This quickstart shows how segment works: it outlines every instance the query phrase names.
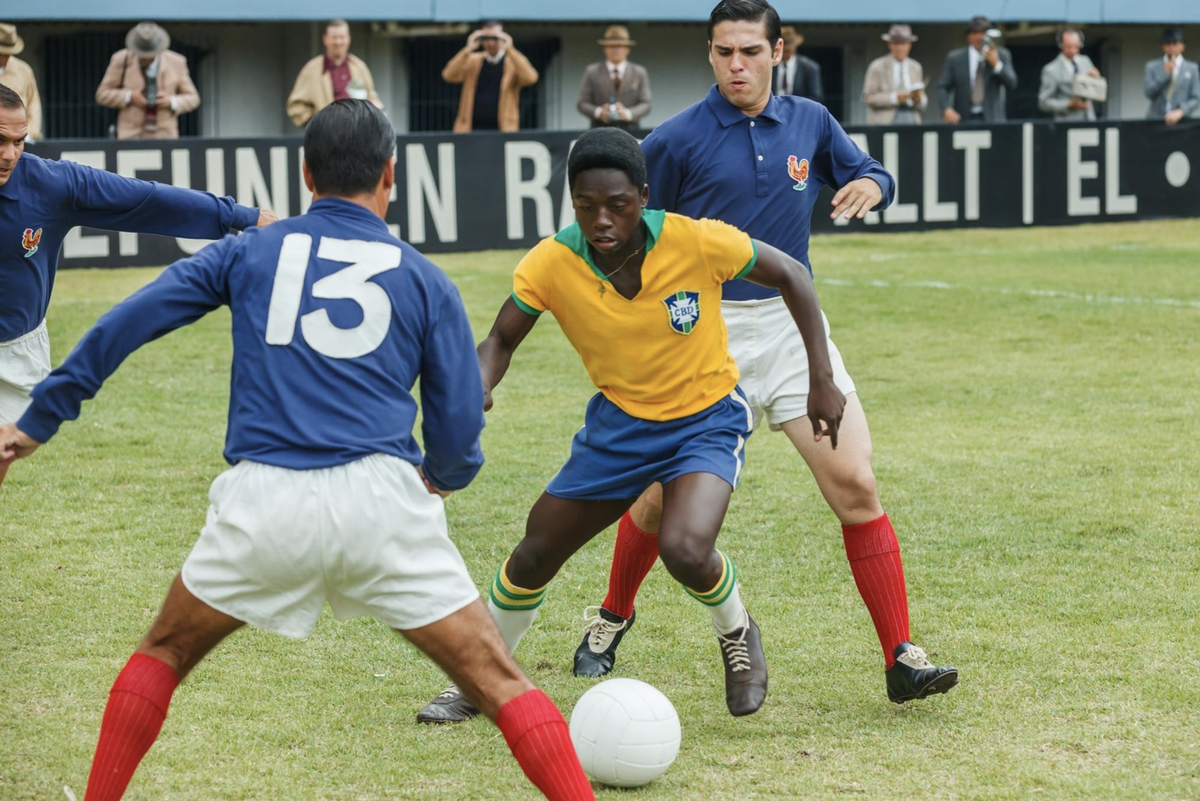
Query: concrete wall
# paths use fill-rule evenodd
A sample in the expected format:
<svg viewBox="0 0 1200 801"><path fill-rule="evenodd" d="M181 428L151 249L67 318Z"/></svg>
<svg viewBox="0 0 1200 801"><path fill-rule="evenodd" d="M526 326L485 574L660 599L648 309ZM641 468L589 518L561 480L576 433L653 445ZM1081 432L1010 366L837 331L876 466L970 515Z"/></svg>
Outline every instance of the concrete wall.
<svg viewBox="0 0 1200 801"><path fill-rule="evenodd" d="M201 133L206 136L242 137L298 134L284 112L285 100L303 62L320 52L321 22L251 23L170 23L166 27L175 39L213 51L202 63ZM638 43L631 57L649 70L654 97L653 110L643 123L651 127L703 97L713 79L706 57L704 25L688 23L641 23L628 26ZM558 35L562 41L560 54L542 76L547 129L572 130L588 126L576 109L580 77L586 65L604 57L596 40L603 34L604 24L542 24L511 24L508 29L515 37ZM1091 26L1086 30L1090 40L1106 42L1100 66L1110 81L1109 117L1142 117L1147 106L1141 85L1145 62L1160 55L1159 26ZM398 131L407 131L408 78L405 65L406 38L388 34L383 24L353 23L352 50L370 64L379 93ZM835 46L845 49L847 124L864 123L866 110L858 100L867 63L887 50L880 38L886 24L819 24L802 27L809 47ZM932 91L927 123L941 119L935 88L946 52L964 43L962 24L915 25L919 38L912 56L923 63ZM46 37L88 30L127 31L128 23L21 23L19 30L26 43L24 58L40 70L39 47ZM1004 44L1014 48L1023 43L1052 44L1052 27L1042 25L1027 36L1011 31Z"/></svg>

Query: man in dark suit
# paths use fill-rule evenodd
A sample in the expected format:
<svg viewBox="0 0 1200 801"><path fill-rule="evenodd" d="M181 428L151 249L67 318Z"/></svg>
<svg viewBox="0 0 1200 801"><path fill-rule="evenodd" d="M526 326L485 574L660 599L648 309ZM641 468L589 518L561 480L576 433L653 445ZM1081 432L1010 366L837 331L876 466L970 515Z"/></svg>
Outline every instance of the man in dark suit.
<svg viewBox="0 0 1200 801"><path fill-rule="evenodd" d="M1161 120L1171 127L1200 108L1200 68L1197 63L1183 59L1184 45L1182 27L1171 26L1164 30L1162 41L1163 56L1149 61L1145 66L1145 95L1151 102L1147 112L1147 119Z"/></svg>
<svg viewBox="0 0 1200 801"><path fill-rule="evenodd" d="M793 26L784 26L781 30L784 45L782 58L775 70L773 91L778 96L791 95L805 97L823 105L825 101L820 65L816 61L796 52L804 41L804 37Z"/></svg>
<svg viewBox="0 0 1200 801"><path fill-rule="evenodd" d="M612 25L598 42L604 48L605 60L588 65L583 75L577 106L578 111L590 120L591 127L610 126L631 130L639 128L641 119L651 110L651 91L647 71L627 58L636 42L624 26Z"/></svg>
<svg viewBox="0 0 1200 801"><path fill-rule="evenodd" d="M947 55L939 81L939 95L945 122L952 124L963 122L1001 122L1006 120L1006 106L1007 92L1017 88L1017 77L1009 50L996 44L993 39L1000 34L986 17L977 16L969 23L967 31L967 47L954 50Z"/></svg>

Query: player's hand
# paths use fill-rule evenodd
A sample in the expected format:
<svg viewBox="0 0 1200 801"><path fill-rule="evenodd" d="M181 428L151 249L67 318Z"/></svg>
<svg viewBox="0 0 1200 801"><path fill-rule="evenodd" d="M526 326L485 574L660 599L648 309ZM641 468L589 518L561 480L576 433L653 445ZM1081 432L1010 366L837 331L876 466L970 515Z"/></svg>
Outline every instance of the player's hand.
<svg viewBox="0 0 1200 801"><path fill-rule="evenodd" d="M833 211L830 218L836 220L840 217L847 220L854 218L861 219L882 200L882 190L879 184L869 177L865 177L852 181L841 188L835 195L832 201Z"/></svg>
<svg viewBox="0 0 1200 801"><path fill-rule="evenodd" d="M41 444L17 428L15 424L0 425L0 465L7 465L19 458L29 457Z"/></svg>
<svg viewBox="0 0 1200 801"><path fill-rule="evenodd" d="M148 104L146 99L142 90L131 90L130 97L130 104L140 109L146 109Z"/></svg>
<svg viewBox="0 0 1200 801"><path fill-rule="evenodd" d="M278 221L277 215L270 209L261 208L256 226L261 228Z"/></svg>
<svg viewBox="0 0 1200 801"><path fill-rule="evenodd" d="M493 399L491 391L489 388L484 388L484 398L483 407L485 412L490 411L493 406Z"/></svg>
<svg viewBox="0 0 1200 801"><path fill-rule="evenodd" d="M433 486L426 477L421 466L418 465L417 468L421 478L428 492L444 499L449 497L452 493L452 491L439 489Z"/></svg>
<svg viewBox="0 0 1200 801"><path fill-rule="evenodd" d="M829 381L815 383L810 389L807 415L813 427L814 442L820 442L825 436L829 437L833 449L837 448L838 432L842 420L845 403L845 396L830 379Z"/></svg>
<svg viewBox="0 0 1200 801"><path fill-rule="evenodd" d="M961 116L954 108L948 108L943 111L943 120L950 124L958 124L961 120Z"/></svg>

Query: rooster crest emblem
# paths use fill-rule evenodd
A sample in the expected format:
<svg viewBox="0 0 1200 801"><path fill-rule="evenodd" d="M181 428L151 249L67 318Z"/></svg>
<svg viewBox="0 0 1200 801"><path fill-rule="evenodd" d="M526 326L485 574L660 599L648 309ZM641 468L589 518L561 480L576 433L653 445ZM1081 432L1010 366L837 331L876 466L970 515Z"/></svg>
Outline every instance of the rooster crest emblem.
<svg viewBox="0 0 1200 801"><path fill-rule="evenodd" d="M806 189L809 172L809 161L806 159L797 160L796 156L792 155L788 157L788 172L791 178L798 183L792 188L797 191L802 191Z"/></svg>
<svg viewBox="0 0 1200 801"><path fill-rule="evenodd" d="M25 258L29 258L37 252L42 236L42 228L35 230L27 228L24 232L22 242L22 246L26 251Z"/></svg>

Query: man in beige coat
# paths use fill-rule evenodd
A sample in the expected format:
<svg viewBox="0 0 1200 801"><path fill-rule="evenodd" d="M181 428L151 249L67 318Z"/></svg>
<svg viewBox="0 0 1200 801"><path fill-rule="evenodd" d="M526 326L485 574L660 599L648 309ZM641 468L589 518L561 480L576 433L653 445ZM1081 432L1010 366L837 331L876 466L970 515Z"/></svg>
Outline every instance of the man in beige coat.
<svg viewBox="0 0 1200 801"><path fill-rule="evenodd" d="M41 102L33 70L28 64L15 56L23 51L24 43L13 24L0 23L0 83L15 91L24 101L27 118L27 141L37 141L43 139Z"/></svg>
<svg viewBox="0 0 1200 801"><path fill-rule="evenodd" d="M191 78L185 57L169 50L170 38L165 30L153 22L142 22L129 31L126 38L126 48L115 53L96 92L96 102L103 106L118 109L116 133L118 139L174 139L179 137L178 116L196 109L202 101Z"/></svg>
<svg viewBox="0 0 1200 801"><path fill-rule="evenodd" d="M371 72L363 61L349 52L351 41L349 25L345 20L338 19L327 22L322 39L325 52L307 62L298 74L294 87L287 101L287 113L297 127L303 128L318 111L340 99L366 99L382 110L383 106L375 89Z"/></svg>
<svg viewBox="0 0 1200 801"><path fill-rule="evenodd" d="M500 22L490 21L469 35L467 43L447 64L442 73L443 80L452 84L462 84L459 109L453 127L455 134L480 130L518 131L520 126L519 113L519 97L521 88L534 85L540 76L528 59L514 47L511 36L504 32Z"/></svg>
<svg viewBox="0 0 1200 801"><path fill-rule="evenodd" d="M881 37L888 45L890 54L876 59L868 66L863 86L862 101L867 107L867 123L873 125L903 125L920 124L923 112L928 104L928 95L925 89L922 65L909 57L914 42L918 40L909 25L897 24Z"/></svg>

